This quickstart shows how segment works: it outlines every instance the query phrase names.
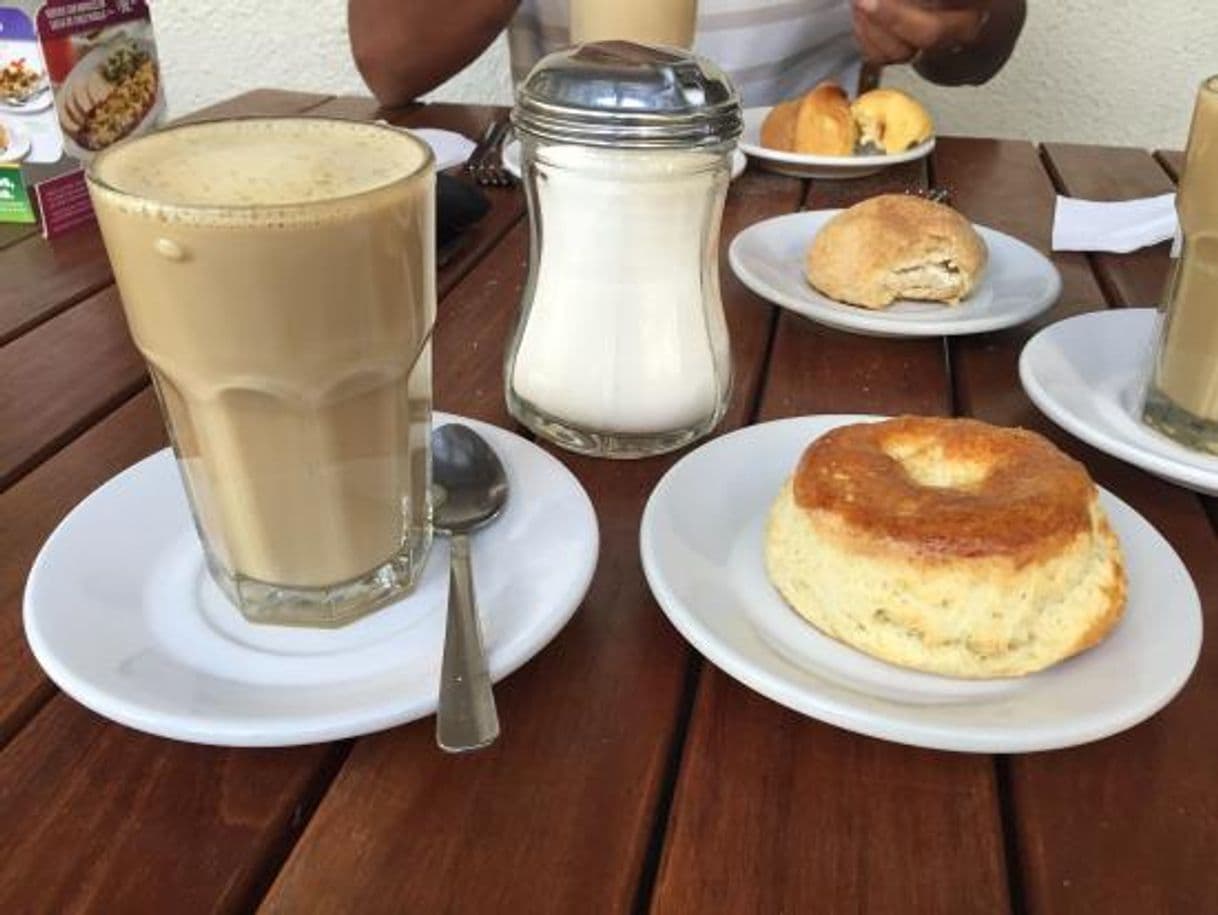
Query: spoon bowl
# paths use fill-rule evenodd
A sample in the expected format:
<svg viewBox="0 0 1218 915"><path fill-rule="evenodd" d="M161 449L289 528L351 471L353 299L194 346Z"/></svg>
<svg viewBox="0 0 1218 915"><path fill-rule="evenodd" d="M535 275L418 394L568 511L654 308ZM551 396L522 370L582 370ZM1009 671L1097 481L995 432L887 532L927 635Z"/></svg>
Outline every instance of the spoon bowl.
<svg viewBox="0 0 1218 915"><path fill-rule="evenodd" d="M433 527L450 537L450 578L446 629L437 714L437 744L448 752L462 752L487 746L498 737L499 725L483 643L472 574L469 534L498 516L508 497L508 484L503 465L489 444L468 427L453 423L434 430L431 437L433 482Z"/></svg>

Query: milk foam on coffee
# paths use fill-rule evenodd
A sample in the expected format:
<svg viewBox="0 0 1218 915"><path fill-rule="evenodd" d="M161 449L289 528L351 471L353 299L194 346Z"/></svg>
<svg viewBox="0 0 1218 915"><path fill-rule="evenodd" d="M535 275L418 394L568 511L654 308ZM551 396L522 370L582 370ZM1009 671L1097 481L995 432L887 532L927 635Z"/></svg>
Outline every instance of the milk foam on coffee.
<svg viewBox="0 0 1218 915"><path fill-rule="evenodd" d="M325 587L358 579L387 564L420 562L429 541L430 332L434 319L434 186L430 172L410 177L427 163L426 146L385 128L336 121L263 119L192 125L161 132L111 150L94 162L92 192L133 337L151 369L211 564L234 578L299 588Z"/></svg>

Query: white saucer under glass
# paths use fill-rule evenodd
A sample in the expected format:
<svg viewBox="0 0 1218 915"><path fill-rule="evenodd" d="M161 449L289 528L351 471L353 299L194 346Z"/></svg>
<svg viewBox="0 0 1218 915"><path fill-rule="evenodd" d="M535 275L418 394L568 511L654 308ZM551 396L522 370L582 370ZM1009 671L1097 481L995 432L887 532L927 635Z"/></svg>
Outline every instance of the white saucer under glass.
<svg viewBox="0 0 1218 915"><path fill-rule="evenodd" d="M1058 425L1094 447L1168 481L1210 495L1218 495L1218 457L1187 448L1143 423L1139 415L1143 388L1159 323L1156 309L1110 309L1071 317L1045 328L1028 341L1020 356L1020 374L1024 389L1037 407Z"/></svg>
<svg viewBox="0 0 1218 915"><path fill-rule="evenodd" d="M405 599L337 630L252 625L225 599L207 573L173 457L164 449L116 476L79 504L55 529L35 561L25 592L24 622L30 647L49 676L67 693L99 714L146 732L192 742L242 746L292 745L345 738L393 726L431 714L436 705L448 583L447 542L438 536L417 589ZM534 656L568 621L587 589L598 557L598 529L593 508L580 484L556 458L519 436L487 424L438 413L434 422L463 421L485 437L503 460L510 485L509 501L500 519L474 535L475 576L492 678L502 679Z"/></svg>

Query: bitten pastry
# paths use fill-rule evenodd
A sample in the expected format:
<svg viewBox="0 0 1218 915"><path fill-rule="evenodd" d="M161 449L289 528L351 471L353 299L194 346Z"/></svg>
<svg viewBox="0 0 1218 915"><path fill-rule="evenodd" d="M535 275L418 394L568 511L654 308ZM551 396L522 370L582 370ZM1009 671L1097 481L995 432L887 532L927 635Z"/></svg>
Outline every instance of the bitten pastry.
<svg viewBox="0 0 1218 915"><path fill-rule="evenodd" d="M854 153L858 137L858 130L851 112L849 100L843 89L835 83L821 83L800 100L795 118L794 139L794 151L803 154L837 156L849 156Z"/></svg>
<svg viewBox="0 0 1218 915"><path fill-rule="evenodd" d="M883 309L899 299L908 299L957 303L973 290L982 277L988 258L987 246L967 219L951 208L916 196L893 194L871 198L834 216L818 233L807 252L805 274L812 286L833 299L871 309Z"/></svg>
<svg viewBox="0 0 1218 915"><path fill-rule="evenodd" d="M961 678L990 678L1025 675L1057 663L1098 643L1115 627L1124 612L1127 585L1122 553L1086 470L1037 434L961 419L908 417L841 427L817 439L807 448L769 513L764 559L770 580L793 609L823 632L874 657L908 668Z"/></svg>
<svg viewBox="0 0 1218 915"><path fill-rule="evenodd" d="M903 152L924 142L934 134L934 126L930 114L917 100L902 91L894 89L876 89L862 95L852 104L852 114L859 131L859 145L865 150L872 150L892 154Z"/></svg>

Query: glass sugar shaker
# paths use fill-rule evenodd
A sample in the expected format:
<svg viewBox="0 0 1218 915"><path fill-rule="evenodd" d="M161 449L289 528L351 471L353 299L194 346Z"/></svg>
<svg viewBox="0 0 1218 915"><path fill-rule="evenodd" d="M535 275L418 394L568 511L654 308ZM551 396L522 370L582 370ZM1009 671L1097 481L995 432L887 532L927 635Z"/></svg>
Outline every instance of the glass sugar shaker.
<svg viewBox="0 0 1218 915"><path fill-rule="evenodd" d="M724 416L731 385L731 360L718 276L718 239L732 151L742 128L739 96L725 74L711 62L681 50L616 41L591 43L551 54L539 62L520 86L511 119L522 144L522 166L531 230L529 269L516 329L507 354L505 385L509 412L538 435L572 451L603 457L636 458L674 450L709 433Z"/></svg>

